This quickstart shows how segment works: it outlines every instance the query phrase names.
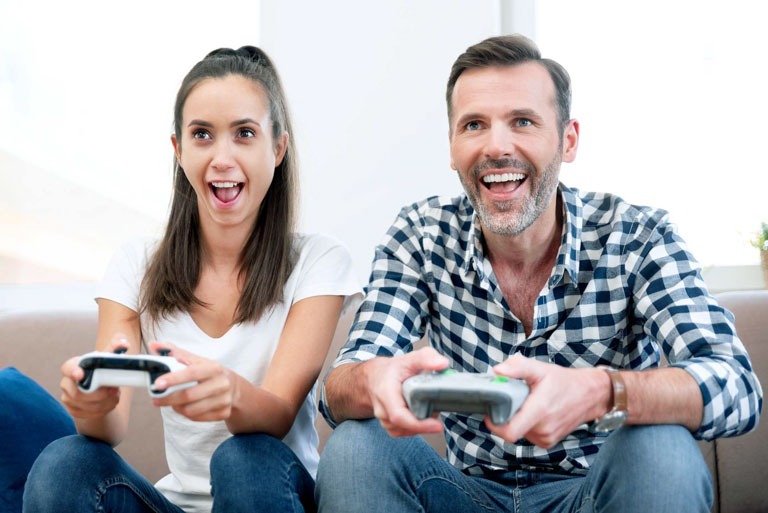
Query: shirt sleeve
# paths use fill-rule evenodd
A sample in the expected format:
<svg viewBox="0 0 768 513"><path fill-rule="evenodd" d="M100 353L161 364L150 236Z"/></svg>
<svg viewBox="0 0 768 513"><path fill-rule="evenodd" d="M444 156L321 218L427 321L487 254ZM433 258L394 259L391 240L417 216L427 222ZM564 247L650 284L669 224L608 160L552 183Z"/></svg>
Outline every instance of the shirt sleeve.
<svg viewBox="0 0 768 513"><path fill-rule="evenodd" d="M119 303L135 311L139 309L139 291L146 265L148 253L153 246L153 242L148 239L135 239L119 247L112 257L102 280L97 289L96 299L103 298Z"/></svg>
<svg viewBox="0 0 768 513"><path fill-rule="evenodd" d="M303 243L298 265L300 272L299 280L291 301L294 303L309 297L324 295L339 295L345 297L345 306L353 298L361 293L361 287L355 272L351 256L347 248L334 238L323 235L314 235L306 237Z"/></svg>
<svg viewBox="0 0 768 513"><path fill-rule="evenodd" d="M644 331L659 342L670 365L684 369L696 380L702 395L704 411L701 425L693 436L706 440L743 434L753 430L758 423L762 402L762 390L745 347L736 334L733 315L718 304L715 298L709 293L700 273L700 268L671 224L662 219L644 248L637 252L636 270L633 274L634 278L635 315L644 321Z"/></svg>
<svg viewBox="0 0 768 513"><path fill-rule="evenodd" d="M407 210L403 209L380 245L376 247L370 280L351 327L347 342L325 377L337 366L349 363L366 361L377 356L394 356L410 351L414 342L420 340L425 333L430 294L422 272L424 257L419 243L420 239L415 220L408 217ZM320 394L320 411L333 428L336 424L326 402L324 385Z"/></svg>

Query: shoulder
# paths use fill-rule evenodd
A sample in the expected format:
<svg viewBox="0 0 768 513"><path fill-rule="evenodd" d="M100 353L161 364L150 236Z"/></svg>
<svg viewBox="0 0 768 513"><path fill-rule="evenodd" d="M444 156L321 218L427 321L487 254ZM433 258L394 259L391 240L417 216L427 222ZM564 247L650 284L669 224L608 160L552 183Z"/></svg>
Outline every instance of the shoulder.
<svg viewBox="0 0 768 513"><path fill-rule="evenodd" d="M144 269L156 249L159 242L158 238L148 237L138 237L126 241L119 246L117 248L113 254L110 264L110 268L125 268Z"/></svg>
<svg viewBox="0 0 768 513"><path fill-rule="evenodd" d="M583 230L587 232L608 230L614 232L618 231L625 234L643 235L647 237L654 232L663 232L673 228L668 212L664 209L631 203L614 194L601 192L586 192L567 188L563 190L567 199L569 192L572 196L567 201L580 205Z"/></svg>
<svg viewBox="0 0 768 513"><path fill-rule="evenodd" d="M436 223L460 216L470 216L474 213L465 195L460 195L455 197L443 196L432 196L407 205L401 208L399 216L405 218L414 219L418 219L421 224L427 224Z"/></svg>
<svg viewBox="0 0 768 513"><path fill-rule="evenodd" d="M133 260L146 260L150 258L156 249L159 243L159 239L146 236L148 237L138 237L125 241L119 246L115 252L115 254L124 256Z"/></svg>
<svg viewBox="0 0 768 513"><path fill-rule="evenodd" d="M457 231L465 231L470 229L474 211L465 194L453 197L443 196L433 196L402 207L395 222L390 230L390 236L402 230L426 234L431 233L449 232L455 235Z"/></svg>
<svg viewBox="0 0 768 513"><path fill-rule="evenodd" d="M295 233L293 236L293 248L299 260L333 251L337 251L345 253L349 253L348 247L335 237L322 233Z"/></svg>

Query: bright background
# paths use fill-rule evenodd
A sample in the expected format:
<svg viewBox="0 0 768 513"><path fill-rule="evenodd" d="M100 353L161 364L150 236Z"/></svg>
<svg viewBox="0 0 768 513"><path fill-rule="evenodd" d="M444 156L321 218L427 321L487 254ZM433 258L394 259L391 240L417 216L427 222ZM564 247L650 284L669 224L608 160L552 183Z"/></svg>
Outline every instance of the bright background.
<svg viewBox="0 0 768 513"><path fill-rule="evenodd" d="M137 0L121 3L81 0L69 2L0 0L0 284L96 283L117 245L134 236L161 233L170 197L172 105L177 87L188 69L214 47L260 44L274 59L285 84L296 126L295 140L301 160L301 229L333 235L350 247L362 284L366 280L373 250L401 206L433 194L458 194L461 188L449 165L444 89L451 63L466 47L494 34L521 32L536 39L544 55L560 61L572 74L574 93L573 116L581 121L581 140L577 162L564 166L561 179L574 188L615 192L633 202L666 208L710 275L743 288L761 287L757 252L747 242L762 221L768 221L768 179L762 144L768 136L768 108L761 71L768 35L759 25L768 10L761 2L697 0L627 2L548 0L395 0L363 2L358 0L162 1Z"/></svg>

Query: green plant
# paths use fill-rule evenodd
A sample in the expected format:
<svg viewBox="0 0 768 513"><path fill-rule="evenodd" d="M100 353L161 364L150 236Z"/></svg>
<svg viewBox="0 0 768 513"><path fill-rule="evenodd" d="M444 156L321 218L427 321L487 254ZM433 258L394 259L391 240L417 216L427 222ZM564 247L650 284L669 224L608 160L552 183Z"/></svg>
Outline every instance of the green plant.
<svg viewBox="0 0 768 513"><path fill-rule="evenodd" d="M762 222L760 230L756 232L755 237L751 239L750 244L754 247L762 251L768 251L768 223Z"/></svg>

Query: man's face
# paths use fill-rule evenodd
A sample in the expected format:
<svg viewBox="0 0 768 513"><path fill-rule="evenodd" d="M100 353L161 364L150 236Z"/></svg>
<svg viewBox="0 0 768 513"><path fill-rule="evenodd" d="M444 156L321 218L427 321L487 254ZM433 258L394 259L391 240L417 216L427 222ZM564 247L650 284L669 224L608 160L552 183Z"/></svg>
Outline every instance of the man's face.
<svg viewBox="0 0 768 513"><path fill-rule="evenodd" d="M546 69L538 63L529 62L513 66L502 66L467 70L457 80L452 96L453 117L451 121L450 144L451 167L455 169L484 229L499 235L517 235L532 225L549 207L554 208L556 202L552 202L558 184L561 161L571 162L575 158L578 134L578 124L571 120L566 127L562 139L559 134L554 85Z"/></svg>

